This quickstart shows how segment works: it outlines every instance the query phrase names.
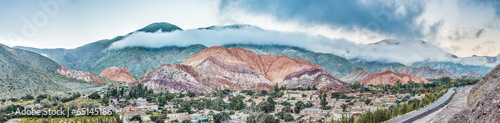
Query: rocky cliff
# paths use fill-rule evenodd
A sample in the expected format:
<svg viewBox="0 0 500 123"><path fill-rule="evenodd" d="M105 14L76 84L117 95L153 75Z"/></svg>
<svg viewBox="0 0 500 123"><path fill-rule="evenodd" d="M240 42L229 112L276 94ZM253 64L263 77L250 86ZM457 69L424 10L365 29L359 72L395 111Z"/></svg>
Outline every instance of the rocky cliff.
<svg viewBox="0 0 500 123"><path fill-rule="evenodd" d="M397 81L401 82L401 84L405 84L410 80L414 81L416 83L431 83L425 79L415 76L407 74L401 73L395 73L391 71L384 71L386 72L376 73L372 74L366 78L362 80L361 81L360 83L364 85L376 85L380 84L389 85L395 85Z"/></svg>
<svg viewBox="0 0 500 123"><path fill-rule="evenodd" d="M127 82L131 82L135 81L135 80L132 75L127 69L128 68L122 67L121 68L115 67L109 67L102 71L99 75L100 77L107 78L114 81Z"/></svg>
<svg viewBox="0 0 500 123"><path fill-rule="evenodd" d="M462 122L473 123L496 123L500 122L500 66L497 66L472 88L468 96L467 103L469 106L461 112L454 115L453 119L450 120L450 123Z"/></svg>
<svg viewBox="0 0 500 123"><path fill-rule="evenodd" d="M61 66L61 68L57 70L57 74L58 73L65 76L70 78L74 78L78 80L84 80L82 81L92 82L100 84L108 84L107 82L100 79L87 72L77 70L69 69L63 66Z"/></svg>

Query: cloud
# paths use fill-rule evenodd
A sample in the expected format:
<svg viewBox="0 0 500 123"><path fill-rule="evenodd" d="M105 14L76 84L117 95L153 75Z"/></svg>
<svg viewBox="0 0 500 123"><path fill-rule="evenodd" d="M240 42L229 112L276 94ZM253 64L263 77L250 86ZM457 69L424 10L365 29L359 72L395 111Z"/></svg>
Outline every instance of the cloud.
<svg viewBox="0 0 500 123"><path fill-rule="evenodd" d="M341 29L344 31L354 32L362 30L366 30L385 35L388 37L405 38L422 38L424 35L422 31L424 27L417 19L424 11L424 4L418 1L395 1L369 0L365 1L355 0L327 1L290 1L268 0L238 1L222 0L220 6L220 12L224 13L226 11L242 10L248 13L258 15L271 15L281 21L296 21L304 25L324 25L334 29Z"/></svg>
<svg viewBox="0 0 500 123"><path fill-rule="evenodd" d="M216 30L194 30L176 31L168 33L156 32L157 33L135 32L122 40L112 43L108 49L115 50L131 47L160 48L167 46L178 46L182 47L197 44L202 44L206 46L221 46L227 44L234 44L279 45L283 45L294 46L317 52L326 53L331 53L349 59L363 59L369 61L378 61L390 63L395 62L410 65L415 62L422 61L446 61L461 62L461 60L453 58L453 55L431 44L422 41L410 40L384 40L377 43L369 44L359 44L343 39L332 39L321 36L315 36L304 33L290 32L283 32L263 30L256 28L247 27L238 29L223 28ZM474 64L483 64L483 62Z"/></svg>
<svg viewBox="0 0 500 123"><path fill-rule="evenodd" d="M500 1L496 0L472 0L474 3L483 5L484 6L490 6L494 8L495 8L495 12L497 17L500 17Z"/></svg>
<svg viewBox="0 0 500 123"><path fill-rule="evenodd" d="M458 28L450 35L448 37L449 40L457 41L461 41L467 39L478 39L484 31L484 28Z"/></svg>
<svg viewBox="0 0 500 123"><path fill-rule="evenodd" d="M206 30L194 30L176 31L169 33L163 33L159 32L155 33L135 32L124 39L111 44L109 48L110 50L131 47L160 48L166 46L187 46L195 44L202 44L206 46L221 46L225 44L272 44L296 46L307 49L313 49L317 52L329 53L333 51L332 49L339 47L332 44L340 44L344 46L352 47L357 44L341 39L331 39L321 36L314 36L303 33L270 31L266 31L256 28L248 28L236 29Z"/></svg>

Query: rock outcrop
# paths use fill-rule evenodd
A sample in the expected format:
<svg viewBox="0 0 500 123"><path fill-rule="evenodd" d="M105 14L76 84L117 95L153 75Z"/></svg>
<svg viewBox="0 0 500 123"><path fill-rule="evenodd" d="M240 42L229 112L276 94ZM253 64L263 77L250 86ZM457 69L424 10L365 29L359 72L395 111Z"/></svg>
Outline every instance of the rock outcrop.
<svg viewBox="0 0 500 123"><path fill-rule="evenodd" d="M216 46L203 50L187 59L186 61L181 64L195 67L203 72L216 78L231 82L231 83L240 85L244 88L254 87L260 83L264 83L270 85L277 83L281 86L288 84L288 88L311 86L315 84L319 87L331 84L336 84L344 86L345 83L335 77L321 67L301 59L291 58L287 56L273 55L259 55L244 49L235 47L227 48Z"/></svg>
<svg viewBox="0 0 500 123"><path fill-rule="evenodd" d="M108 84L107 82L100 79L87 72L77 70L69 69L63 66L60 66L62 67L58 69L57 72L58 73L67 77L85 81L90 82L92 82L100 84Z"/></svg>
<svg viewBox="0 0 500 123"><path fill-rule="evenodd" d="M233 84L223 80L217 79L212 78L212 77L205 74L199 70L190 66L185 65L173 64L165 64L148 73L144 76L135 81L135 82L129 86L132 87L139 84L143 84L145 86L158 92L163 91L177 92L182 91L192 91L200 93L203 92L213 92L219 89L223 89L228 88L236 90L241 90L241 86Z"/></svg>
<svg viewBox="0 0 500 123"><path fill-rule="evenodd" d="M409 81L411 80L416 83L430 83L428 80L415 76L403 73L395 73L391 71L386 71L384 72L371 74L371 75L361 81L360 83L364 85L377 85L381 84L386 85L395 85L398 80L401 84L405 84Z"/></svg>
<svg viewBox="0 0 500 123"><path fill-rule="evenodd" d="M135 80L132 75L127 69L128 68L122 67L121 68L115 67L109 67L102 71L99 75L100 77L107 78L114 81L127 82L131 82L135 81Z"/></svg>
<svg viewBox="0 0 500 123"><path fill-rule="evenodd" d="M473 87L469 93L467 100L468 107L459 113L455 114L449 123L496 123L500 122L500 65L495 68Z"/></svg>

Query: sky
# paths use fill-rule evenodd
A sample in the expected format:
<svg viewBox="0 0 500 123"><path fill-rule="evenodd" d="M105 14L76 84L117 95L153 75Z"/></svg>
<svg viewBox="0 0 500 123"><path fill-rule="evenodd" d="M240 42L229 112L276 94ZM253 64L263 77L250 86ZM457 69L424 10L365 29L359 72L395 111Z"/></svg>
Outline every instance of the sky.
<svg viewBox="0 0 500 123"><path fill-rule="evenodd" d="M28 0L22 1L0 0L0 39L0 43L10 46L27 46L41 48L73 48L102 39L108 39L131 32L155 22L167 22L176 25L185 30L216 25L243 24L255 25L263 29L278 32L287 32L291 34L325 37L335 41L341 40L351 42L355 44L365 44L377 42L386 39L413 40L422 40L437 46L457 56L464 57L475 55L484 56L497 56L500 52L500 22L500 2L496 0L448 0L444 1L428 0L415 1L411 0L392 1L386 0L343 0L321 1L293 0L261 0L243 1L221 0L207 0L159 1L151 0L138 1L124 0L109 0L105 1L89 0Z"/></svg>

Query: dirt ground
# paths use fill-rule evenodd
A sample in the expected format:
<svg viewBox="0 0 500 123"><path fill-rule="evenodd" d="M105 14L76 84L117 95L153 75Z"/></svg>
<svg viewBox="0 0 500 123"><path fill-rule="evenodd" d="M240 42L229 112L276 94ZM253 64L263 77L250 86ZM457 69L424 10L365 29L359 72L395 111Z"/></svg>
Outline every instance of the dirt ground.
<svg viewBox="0 0 500 123"><path fill-rule="evenodd" d="M468 86L462 87L456 89L456 93L452 100L446 105L442 108L422 118L415 121L413 122L416 123L446 123L452 118L454 114L459 112L466 108L467 106L467 97L469 93L469 91L473 88L473 84Z"/></svg>

